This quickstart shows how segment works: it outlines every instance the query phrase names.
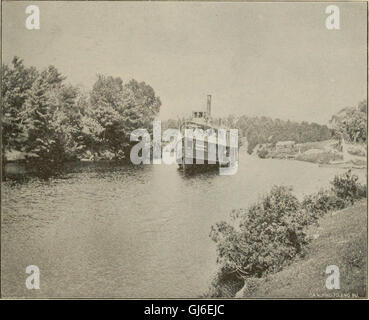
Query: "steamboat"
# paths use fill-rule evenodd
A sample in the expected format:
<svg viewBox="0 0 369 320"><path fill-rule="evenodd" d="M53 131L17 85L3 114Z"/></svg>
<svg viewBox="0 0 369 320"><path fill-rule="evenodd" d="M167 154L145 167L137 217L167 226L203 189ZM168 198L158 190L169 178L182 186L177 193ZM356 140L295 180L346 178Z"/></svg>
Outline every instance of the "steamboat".
<svg viewBox="0 0 369 320"><path fill-rule="evenodd" d="M180 169L185 170L203 170L216 169L220 167L228 167L231 165L230 154L234 151L230 143L230 129L223 126L220 121L215 122L211 115L211 95L207 95L207 99L206 110L192 111L192 116L182 122L180 126L181 139L178 143L182 143L182 154L176 159ZM188 130L192 130L192 132L204 132L205 134L201 136L196 135L195 139L187 136L186 131L188 132ZM220 128L225 134L225 139L219 139L219 132Z"/></svg>

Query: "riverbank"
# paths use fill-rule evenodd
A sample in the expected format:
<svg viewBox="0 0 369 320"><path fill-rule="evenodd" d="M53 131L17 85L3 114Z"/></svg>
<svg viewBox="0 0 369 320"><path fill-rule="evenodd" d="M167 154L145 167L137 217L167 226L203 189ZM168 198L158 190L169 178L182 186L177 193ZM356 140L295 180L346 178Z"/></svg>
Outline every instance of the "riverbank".
<svg viewBox="0 0 369 320"><path fill-rule="evenodd" d="M328 276L325 271L328 266L337 266L345 277L345 285L339 293L339 297L361 297L366 295L366 286L367 218L367 192L366 181L361 184L359 177L350 171L337 175L330 182L331 188L322 188L317 192L306 195L300 200L292 193L290 188L283 186L273 186L270 192L246 209L233 210L228 221L221 221L212 226L210 236L217 245L218 261L219 268L205 297L321 297L326 294L325 281ZM288 290L289 285L299 278L301 272L301 277L306 277L306 283L300 279L295 284L295 289ZM301 285L307 290L299 290ZM282 293L275 292L279 287ZM341 218L345 212L349 213Z"/></svg>
<svg viewBox="0 0 369 320"><path fill-rule="evenodd" d="M281 271L260 279L253 279L236 295L243 298L256 297L283 297L339 298L366 297L367 269L367 199L357 202L354 206L328 214L319 220L319 226L311 226L307 232L313 239L307 251L307 255L303 259L297 260ZM325 286L325 282L328 276L325 272L328 265L335 265L339 267L340 273L340 290L328 290Z"/></svg>
<svg viewBox="0 0 369 320"><path fill-rule="evenodd" d="M326 141L309 142L307 143L295 144L291 141L289 145L278 147L277 145L269 144L258 145L254 150L253 155L266 159L285 159L302 161L314 163L321 165L328 165L334 167L346 169L362 169L366 168L366 145L362 144L353 144L343 143L343 145L337 140L324 140Z"/></svg>
<svg viewBox="0 0 369 320"><path fill-rule="evenodd" d="M37 164L28 161L24 159L18 159L7 162L4 166L4 171L3 180L22 180L30 178L44 178L57 177L58 175L62 175L68 172L73 171L79 170L79 168L90 168L94 169L101 167L110 167L129 166L133 166L129 159L120 159L115 160L103 159L87 161L81 160L74 160L66 161L59 166L54 168L45 166L41 163ZM49 171L45 171L46 168Z"/></svg>

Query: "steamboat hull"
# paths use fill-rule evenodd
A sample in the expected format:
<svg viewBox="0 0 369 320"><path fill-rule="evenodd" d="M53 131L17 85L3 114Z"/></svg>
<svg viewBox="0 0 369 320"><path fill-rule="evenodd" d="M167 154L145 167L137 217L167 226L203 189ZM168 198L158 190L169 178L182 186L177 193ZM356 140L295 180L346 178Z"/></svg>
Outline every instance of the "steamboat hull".
<svg viewBox="0 0 369 320"><path fill-rule="evenodd" d="M180 169L185 170L207 170L216 169L220 167L228 167L230 164L229 157L231 148L229 146L216 143L209 142L205 140L194 140L183 138L178 142L182 144L182 152L177 158L177 163ZM218 156L222 149L224 152L224 156Z"/></svg>

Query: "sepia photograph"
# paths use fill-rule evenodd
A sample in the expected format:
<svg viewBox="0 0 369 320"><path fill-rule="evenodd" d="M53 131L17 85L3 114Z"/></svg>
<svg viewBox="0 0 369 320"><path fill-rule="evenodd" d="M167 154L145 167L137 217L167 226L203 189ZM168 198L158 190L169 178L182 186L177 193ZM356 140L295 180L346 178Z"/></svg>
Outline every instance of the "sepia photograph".
<svg viewBox="0 0 369 320"><path fill-rule="evenodd" d="M199 305L183 310L147 303L143 315L223 315L222 305L200 307L200 300L297 299L368 299L368 169L368 2L348 2L132 1L8 1L1 4L1 299L199 299Z"/></svg>

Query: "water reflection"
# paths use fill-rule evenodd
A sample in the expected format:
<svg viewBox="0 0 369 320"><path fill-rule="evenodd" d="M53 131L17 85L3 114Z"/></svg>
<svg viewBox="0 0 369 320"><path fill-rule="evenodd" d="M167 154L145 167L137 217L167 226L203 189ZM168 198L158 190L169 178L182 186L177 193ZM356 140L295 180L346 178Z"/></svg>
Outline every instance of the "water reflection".
<svg viewBox="0 0 369 320"><path fill-rule="evenodd" d="M42 180L34 178L21 182L8 181L2 184L2 288L4 296L48 297L164 297L198 297L203 293L216 269L216 256L215 247L208 236L212 224L228 218L231 209L245 207L276 184L292 185L297 196L313 192L327 184L340 169L324 168L309 163L279 160L261 160L243 155L238 172L233 176L220 176L217 171L187 175L178 170L176 165L149 165L140 167L108 163L82 163L70 165L61 177ZM25 267L31 264L39 266L41 273L41 290L25 290Z"/></svg>

